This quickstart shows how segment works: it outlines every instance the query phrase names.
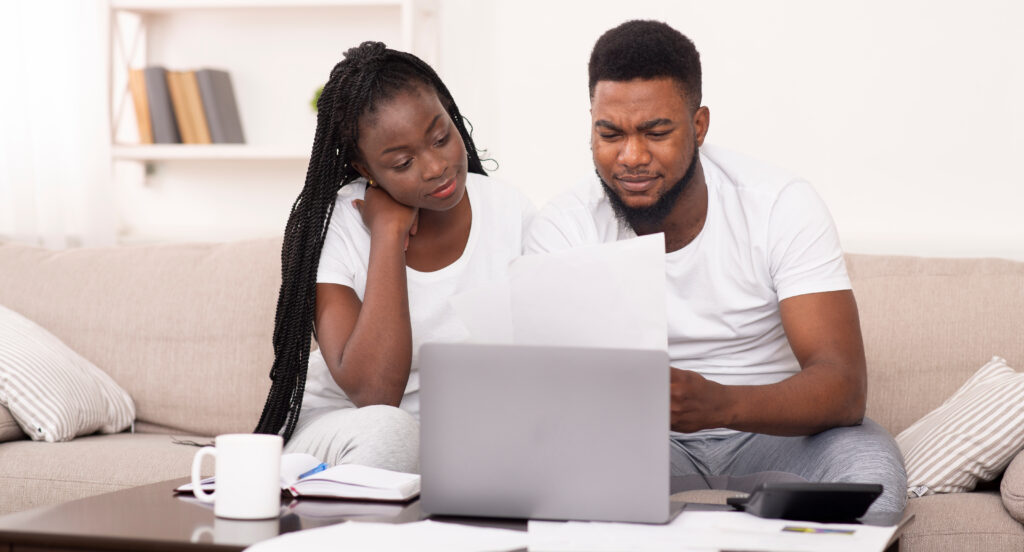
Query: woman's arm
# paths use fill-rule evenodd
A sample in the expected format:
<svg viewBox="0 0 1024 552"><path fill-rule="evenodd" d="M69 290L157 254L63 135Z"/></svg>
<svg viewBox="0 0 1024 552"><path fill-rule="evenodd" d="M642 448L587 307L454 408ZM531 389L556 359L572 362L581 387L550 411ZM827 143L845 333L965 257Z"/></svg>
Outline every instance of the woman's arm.
<svg viewBox="0 0 1024 552"><path fill-rule="evenodd" d="M362 303L352 288L336 284L317 284L316 309L316 323L319 346L334 379L357 407L379 404L399 406L409 377L412 353L412 342L407 289L405 249L410 231L415 226L416 210L393 201L386 193L375 188L367 188L365 202L357 201L356 205L372 235L365 294Z"/></svg>

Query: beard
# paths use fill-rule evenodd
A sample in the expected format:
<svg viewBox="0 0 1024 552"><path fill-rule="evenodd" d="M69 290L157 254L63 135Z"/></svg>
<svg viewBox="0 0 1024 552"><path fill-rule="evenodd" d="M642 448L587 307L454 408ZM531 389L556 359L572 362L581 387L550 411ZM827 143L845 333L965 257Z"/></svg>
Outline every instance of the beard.
<svg viewBox="0 0 1024 552"><path fill-rule="evenodd" d="M683 176L657 199L654 204L644 207L630 207L621 198L615 190L611 188L596 169L597 176L618 220L626 224L635 232L639 234L638 228L660 227L663 222L675 206L682 193L689 185L696 171L699 152L695 143L691 161Z"/></svg>

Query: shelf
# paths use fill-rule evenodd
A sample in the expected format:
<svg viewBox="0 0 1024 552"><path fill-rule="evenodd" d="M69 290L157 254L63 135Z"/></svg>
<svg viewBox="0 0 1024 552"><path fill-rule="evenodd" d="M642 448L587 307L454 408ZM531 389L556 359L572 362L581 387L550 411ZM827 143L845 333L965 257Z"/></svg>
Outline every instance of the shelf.
<svg viewBox="0 0 1024 552"><path fill-rule="evenodd" d="M297 8L328 7L391 6L400 7L408 2L404 0L297 0L290 2L279 0L111 0L111 9L138 12L164 12L197 9L224 9L241 8L245 9L258 8Z"/></svg>
<svg viewBox="0 0 1024 552"><path fill-rule="evenodd" d="M242 144L211 144L193 145L167 144L165 145L114 145L112 155L115 160L146 161L183 160L233 160L308 161L310 153L308 150L285 146L258 146Z"/></svg>

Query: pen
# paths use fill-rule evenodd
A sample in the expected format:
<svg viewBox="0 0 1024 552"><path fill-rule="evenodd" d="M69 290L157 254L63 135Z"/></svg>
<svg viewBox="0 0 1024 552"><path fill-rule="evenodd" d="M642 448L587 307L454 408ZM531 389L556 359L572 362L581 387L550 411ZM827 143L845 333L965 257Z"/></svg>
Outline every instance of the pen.
<svg viewBox="0 0 1024 552"><path fill-rule="evenodd" d="M298 479L302 479L306 477L322 471L330 467L325 463L320 463L320 464L308 471L300 475L299 475Z"/></svg>
<svg viewBox="0 0 1024 552"><path fill-rule="evenodd" d="M812 527L790 526L785 526L781 531L788 532L810 533L817 534L854 534L856 530L846 529L840 529L820 528Z"/></svg>

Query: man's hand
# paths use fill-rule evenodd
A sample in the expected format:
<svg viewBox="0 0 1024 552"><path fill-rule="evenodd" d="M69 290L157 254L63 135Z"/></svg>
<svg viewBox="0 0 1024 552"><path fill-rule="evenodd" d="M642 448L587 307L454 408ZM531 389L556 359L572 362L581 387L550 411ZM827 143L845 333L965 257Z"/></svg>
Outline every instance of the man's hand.
<svg viewBox="0 0 1024 552"><path fill-rule="evenodd" d="M729 421L727 415L729 411L729 391L725 386L708 380L696 372L670 368L670 384L671 430L679 432L690 433L705 429L728 426Z"/></svg>
<svg viewBox="0 0 1024 552"><path fill-rule="evenodd" d="M418 209L402 204L395 200L384 190L378 186L367 186L363 200L357 199L352 202L353 206L358 210L365 224L372 234L383 232L395 232L404 237L404 249L408 248L409 238L417 233L418 225Z"/></svg>

